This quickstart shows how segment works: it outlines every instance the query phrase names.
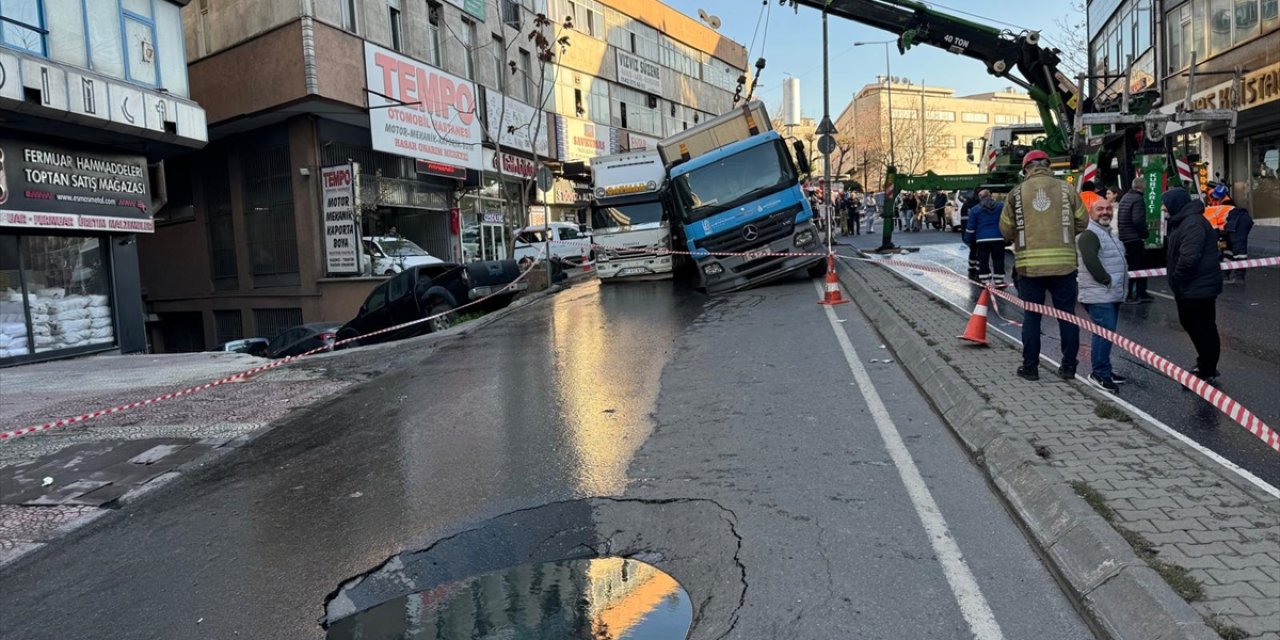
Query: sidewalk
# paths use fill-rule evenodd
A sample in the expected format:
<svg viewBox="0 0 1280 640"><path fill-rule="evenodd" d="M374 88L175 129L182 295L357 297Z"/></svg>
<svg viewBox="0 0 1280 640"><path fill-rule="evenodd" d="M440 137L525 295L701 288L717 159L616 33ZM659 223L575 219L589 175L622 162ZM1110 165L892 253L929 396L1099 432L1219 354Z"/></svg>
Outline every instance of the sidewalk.
<svg viewBox="0 0 1280 640"><path fill-rule="evenodd" d="M1280 640L1280 501L1142 422L1082 383L1061 381L1045 367L1039 382L1027 382L1013 375L1021 360L1018 348L995 337L989 350L955 339L968 319L879 265L843 261L839 279L939 411L989 475L1083 607L1115 638L1249 638Z"/></svg>

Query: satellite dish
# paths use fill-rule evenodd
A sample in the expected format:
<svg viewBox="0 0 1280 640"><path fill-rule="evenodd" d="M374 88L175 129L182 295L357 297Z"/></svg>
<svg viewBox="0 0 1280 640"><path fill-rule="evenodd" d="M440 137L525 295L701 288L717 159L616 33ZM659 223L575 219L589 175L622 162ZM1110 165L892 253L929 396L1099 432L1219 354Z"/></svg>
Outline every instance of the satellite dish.
<svg viewBox="0 0 1280 640"><path fill-rule="evenodd" d="M721 25L721 20L717 16L709 14L703 9L698 9L698 15L701 21L708 25L711 29L719 29Z"/></svg>

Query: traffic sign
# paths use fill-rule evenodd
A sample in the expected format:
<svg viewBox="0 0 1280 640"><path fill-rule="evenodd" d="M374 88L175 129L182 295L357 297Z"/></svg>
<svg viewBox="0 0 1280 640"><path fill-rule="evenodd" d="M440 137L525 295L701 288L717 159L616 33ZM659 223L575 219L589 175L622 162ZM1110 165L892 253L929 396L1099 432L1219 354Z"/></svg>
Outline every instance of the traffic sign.
<svg viewBox="0 0 1280 640"><path fill-rule="evenodd" d="M550 191L552 187L554 176L551 169L544 165L538 170L536 177L536 183L539 190L545 192Z"/></svg>
<svg viewBox="0 0 1280 640"><path fill-rule="evenodd" d="M838 132L828 115L824 117L816 131L817 134L822 135L834 134Z"/></svg>
<svg viewBox="0 0 1280 640"><path fill-rule="evenodd" d="M820 152L826 155L832 154L836 148L836 142L833 136L829 135L822 135L817 142L817 146Z"/></svg>

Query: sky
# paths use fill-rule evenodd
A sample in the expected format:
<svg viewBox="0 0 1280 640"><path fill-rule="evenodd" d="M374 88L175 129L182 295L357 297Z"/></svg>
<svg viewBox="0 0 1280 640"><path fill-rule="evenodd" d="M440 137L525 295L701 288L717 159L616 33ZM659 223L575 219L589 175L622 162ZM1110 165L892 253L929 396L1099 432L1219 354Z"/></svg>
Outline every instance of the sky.
<svg viewBox="0 0 1280 640"><path fill-rule="evenodd" d="M763 23L747 58L750 66L762 55L768 61L756 93L775 116L780 116L783 77L801 77L802 115L819 119L823 112L822 96L821 15L817 9L782 7L777 0L768 0L769 26L766 40ZM832 16L828 20L830 48L831 117L835 119L857 90L885 73L884 45L852 47L854 41L882 41L896 36L887 32ZM982 62L928 46L914 47L903 56L891 44L890 61L892 75L909 78L916 84L954 88L960 96L1003 89L1013 84L988 74ZM1039 0L1025 3L1006 0L947 0L941 4L928 2L935 10L1014 31L1025 29L1041 30L1043 45L1063 47L1063 37L1058 22L1071 12L1072 0ZM664 0L669 6L696 18L700 8L721 19L720 33L750 48L762 7L761 0ZM988 16L1008 25L976 19L965 13Z"/></svg>

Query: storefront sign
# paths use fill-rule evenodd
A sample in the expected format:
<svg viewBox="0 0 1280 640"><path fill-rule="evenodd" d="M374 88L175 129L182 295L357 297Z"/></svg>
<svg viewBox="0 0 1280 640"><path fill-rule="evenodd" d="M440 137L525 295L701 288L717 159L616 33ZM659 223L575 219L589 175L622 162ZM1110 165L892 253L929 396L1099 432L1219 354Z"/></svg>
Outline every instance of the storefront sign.
<svg viewBox="0 0 1280 640"><path fill-rule="evenodd" d="M491 139L496 138L503 147L507 147L530 153L536 152L539 157L546 158L549 154L549 133L545 113L509 97L504 99L501 94L486 89L485 94L487 128Z"/></svg>
<svg viewBox="0 0 1280 640"><path fill-rule="evenodd" d="M580 160L617 153L618 148L615 129L588 121L564 116L557 116L557 150L561 160Z"/></svg>
<svg viewBox="0 0 1280 640"><path fill-rule="evenodd" d="M502 224L504 221L504 215L500 212L483 212L481 218L482 222L486 224Z"/></svg>
<svg viewBox="0 0 1280 640"><path fill-rule="evenodd" d="M470 82L365 41L365 68L372 141L375 150L442 164L478 170L482 161L480 150L481 128L477 115L477 99Z"/></svg>
<svg viewBox="0 0 1280 640"><path fill-rule="evenodd" d="M615 49L617 57L617 74L619 83L639 89L655 95L662 95L661 68L658 64L644 59L619 49Z"/></svg>
<svg viewBox="0 0 1280 640"><path fill-rule="evenodd" d="M451 4L457 7L481 20L485 20L485 4L484 0L446 0Z"/></svg>
<svg viewBox="0 0 1280 640"><path fill-rule="evenodd" d="M657 148L658 139L651 137L633 133L627 131L628 150L632 151L647 150L653 150Z"/></svg>
<svg viewBox="0 0 1280 640"><path fill-rule="evenodd" d="M556 178L553 183L552 189L547 192L535 191L537 202L550 205L573 206L590 202L592 198L590 188L586 185L579 185L565 178ZM549 201L542 202L545 196Z"/></svg>
<svg viewBox="0 0 1280 640"><path fill-rule="evenodd" d="M154 232L147 163L144 157L83 152L38 142L4 139L0 143L0 226L74 229L121 233Z"/></svg>
<svg viewBox="0 0 1280 640"><path fill-rule="evenodd" d="M351 164L321 168L322 198L322 209L324 232L324 250L327 272L331 274L360 274L359 248L359 235L357 227L357 169Z"/></svg>
<svg viewBox="0 0 1280 640"><path fill-rule="evenodd" d="M536 173L536 167L532 160L506 153L500 153L490 149L484 149L485 166L490 170L501 173L503 175L527 180L533 179Z"/></svg>
<svg viewBox="0 0 1280 640"><path fill-rule="evenodd" d="M1236 95L1233 81L1222 83L1208 90L1196 93L1192 99L1193 109L1216 109L1235 108L1242 111L1280 99L1280 62L1242 75L1240 86L1240 94Z"/></svg>

